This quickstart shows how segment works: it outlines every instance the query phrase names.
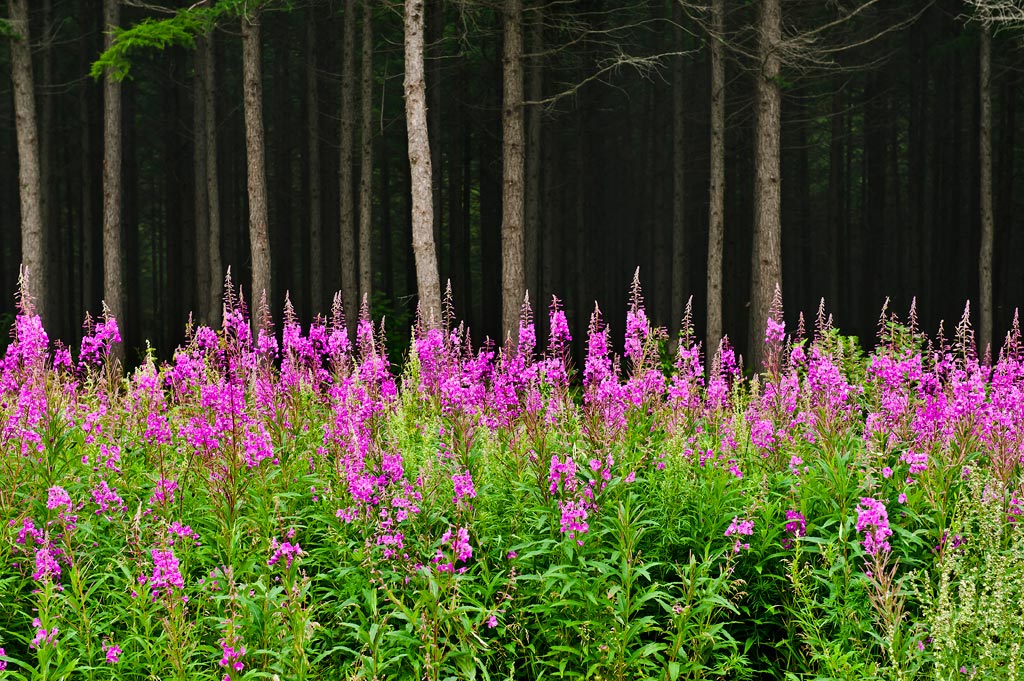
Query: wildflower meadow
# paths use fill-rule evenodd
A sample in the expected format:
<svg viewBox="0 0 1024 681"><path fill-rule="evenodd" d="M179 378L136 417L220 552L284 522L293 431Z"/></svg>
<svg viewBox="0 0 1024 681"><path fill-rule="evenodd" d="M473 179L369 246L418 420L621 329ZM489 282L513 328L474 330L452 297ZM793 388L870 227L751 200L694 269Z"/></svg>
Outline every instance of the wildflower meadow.
<svg viewBox="0 0 1024 681"><path fill-rule="evenodd" d="M976 350L967 312L957 328L930 336L918 330L913 307L905 319L883 309L874 351L843 335L822 307L813 322L786 329L778 297L765 334L767 365L745 373L726 339L709 353L696 341L688 314L678 335L651 326L635 283L620 357L598 309L590 320L586 357L573 366L567 320L557 299L535 313L548 315L549 338L538 339L532 309L524 305L517 339L478 346L449 313L436 329L417 323L400 370L386 354L383 333L363 307L353 342L337 298L331 315L303 329L288 304L277 330L264 302L252 315L229 281L221 329L189 325L186 343L164 364L149 358L126 376L112 354L121 337L115 318L88 319L82 347L71 350L48 337L25 292L0 372L0 680L157 679L240 681L244 679L918 679L1017 678L1022 671L1020 624L1024 615L1024 499L1019 468L1024 446L1024 347L1016 322L996 357Z"/></svg>

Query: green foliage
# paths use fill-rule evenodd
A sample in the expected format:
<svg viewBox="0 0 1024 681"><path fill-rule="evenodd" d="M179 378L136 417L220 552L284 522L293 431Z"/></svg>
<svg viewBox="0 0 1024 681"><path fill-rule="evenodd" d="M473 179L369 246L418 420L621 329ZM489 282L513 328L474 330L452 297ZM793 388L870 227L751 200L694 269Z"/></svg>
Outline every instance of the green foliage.
<svg viewBox="0 0 1024 681"><path fill-rule="evenodd" d="M14 28L8 20L0 18L0 38L7 38L13 40L20 39Z"/></svg>
<svg viewBox="0 0 1024 681"><path fill-rule="evenodd" d="M1019 511L1018 503L1000 482L981 473L972 478L969 493L961 496L937 563L931 570L919 572L914 591L922 606L923 616L918 626L918 635L935 678L969 677L1018 679L1024 671L1024 660L1019 633L1021 620L1024 615L1024 585L1019 577L1024 573L1024 536L1017 515L1008 512L1008 508Z"/></svg>
<svg viewBox="0 0 1024 681"><path fill-rule="evenodd" d="M103 51L91 67L90 74L96 80L107 74L118 80L122 80L130 74L133 55L148 50L163 50L172 46L194 48L195 38L210 31L220 16L228 10L228 4L221 3L210 7L192 7L177 11L172 17L159 19L147 18L127 29L115 27L112 46Z"/></svg>

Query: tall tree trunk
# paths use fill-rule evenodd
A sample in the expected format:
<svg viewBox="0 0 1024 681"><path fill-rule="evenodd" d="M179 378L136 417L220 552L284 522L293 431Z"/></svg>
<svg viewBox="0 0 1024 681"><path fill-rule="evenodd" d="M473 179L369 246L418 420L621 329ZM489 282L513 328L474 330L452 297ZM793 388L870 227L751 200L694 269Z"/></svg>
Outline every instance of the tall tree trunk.
<svg viewBox="0 0 1024 681"><path fill-rule="evenodd" d="M424 0L404 0L404 42L405 68L404 87L411 189L412 244L415 257L417 283L420 311L424 324L431 328L441 324L441 298L437 258L433 231L432 176L430 146L427 128L426 96L424 78Z"/></svg>
<svg viewBox="0 0 1024 681"><path fill-rule="evenodd" d="M373 45L372 22L373 12L370 0L363 0L363 7L361 83L361 149L359 215L359 294L372 301L372 197L373 149L372 122L373 100Z"/></svg>
<svg viewBox="0 0 1024 681"><path fill-rule="evenodd" d="M54 52L53 38L55 31L52 0L42 0L42 40L40 66L40 77L37 85L40 116L38 129L40 170L40 200L43 229L43 254L49 266L47 276L47 288L49 295L48 323L50 334L55 337L66 337L65 314L68 310L68 286L70 259L67 234L61 234L62 224L57 194L58 190L55 137Z"/></svg>
<svg viewBox="0 0 1024 681"><path fill-rule="evenodd" d="M197 36L194 56L193 121L193 167L195 240L196 284L196 309L197 321L203 324L210 325L214 316L209 295L211 279L214 275L210 269L210 224L209 213L210 207L207 183L207 124L205 106L206 101L205 64L207 57L207 39L203 36Z"/></svg>
<svg viewBox="0 0 1024 681"><path fill-rule="evenodd" d="M751 298L748 334L748 366L757 372L761 367L764 354L764 334L775 287L781 286L781 218L780 166L781 98L779 82L780 60L777 50L781 37L781 0L762 0L758 24L758 54L761 70L756 75L757 113L755 145L754 227L752 257Z"/></svg>
<svg viewBox="0 0 1024 681"><path fill-rule="evenodd" d="M393 301L395 297L394 268L394 254L392 234L392 209L391 173L390 154L381 152L380 163L380 214L381 250L382 254L381 263L381 274L384 291L387 300Z"/></svg>
<svg viewBox="0 0 1024 681"><path fill-rule="evenodd" d="M845 115L842 89L838 86L832 97L829 150L827 251L829 255L826 264L829 271L828 300L833 305L841 304L842 282L846 280L843 274L846 265L846 229L847 219L846 202L847 198L845 172Z"/></svg>
<svg viewBox="0 0 1024 681"><path fill-rule="evenodd" d="M500 60L485 53L485 76L481 81L480 114L477 118L476 140L479 193L479 224L481 264L479 280L471 288L479 293L479 322L473 326L481 336L500 340L502 333L502 313L501 268L497 266L501 259L501 168L498 160L501 156L500 143L496 143L495 131L501 127L501 82Z"/></svg>
<svg viewBox="0 0 1024 681"><path fill-rule="evenodd" d="M713 0L711 6L712 35L710 41L711 74L710 79L711 96L710 111L711 138L710 143L709 216L707 266L707 328L705 350L706 363L709 368L717 350L723 333L722 312L722 264L724 244L725 166L725 73L724 50L722 34L724 30L724 0Z"/></svg>
<svg viewBox="0 0 1024 681"><path fill-rule="evenodd" d="M247 172L247 189L249 205L249 226L252 269L252 285L250 291L251 310L255 312L264 292L269 300L272 296L266 178L265 171L265 144L262 111L260 17L254 14L242 17L243 72L243 87Z"/></svg>
<svg viewBox="0 0 1024 681"><path fill-rule="evenodd" d="M524 240L525 275L526 287L530 293L539 317L543 317L540 308L545 302L540 283L539 240L542 228L541 222L540 197L541 192L542 108L540 104L531 104L527 112L527 133L525 159L526 171ZM533 56L530 63L527 98L533 102L539 101L543 95L543 63L542 59L544 19L542 3L534 6L530 34L530 50Z"/></svg>
<svg viewBox="0 0 1024 681"><path fill-rule="evenodd" d="M1006 248L1000 248L998 264L994 264L994 280L1004 295L994 299L994 325L997 313L1001 329L1011 322L1008 314L1018 303L1021 289L1012 287L1012 282L1020 278L1013 275L1018 261L1017 238L1020 230L1010 228L1013 223L1015 200L1013 188L1015 183L1015 163L1017 131L1018 74L1013 73L1002 78L1000 86L1000 133L999 142L995 147L996 153L994 173L994 224L1001 226L1003 235L1008 235Z"/></svg>
<svg viewBox="0 0 1024 681"><path fill-rule="evenodd" d="M670 316L674 322L681 318L685 304L687 284L686 279L685 218L685 108L684 100L685 74L685 59L681 55L674 59L672 67L672 157L673 169L672 228L671 305ZM684 33L681 27L673 30L676 50L683 50ZM675 22L680 23L682 19L682 4L674 3Z"/></svg>
<svg viewBox="0 0 1024 681"><path fill-rule="evenodd" d="M222 258L221 215L218 163L218 137L215 81L216 53L214 47L214 32L210 31L206 36L202 46L203 92L204 120L205 126L206 182L205 193L208 204L207 218L208 222L208 266L209 276L206 294L206 306L210 324L216 324L219 319L218 311L221 307L225 271Z"/></svg>
<svg viewBox="0 0 1024 681"><path fill-rule="evenodd" d="M104 150L103 173L103 250L104 272L104 300L111 313L124 324L125 302L122 259L122 126L121 83L109 72L104 78ZM104 0L104 48L109 49L113 42L113 29L119 25L119 0Z"/></svg>
<svg viewBox="0 0 1024 681"><path fill-rule="evenodd" d="M138 129L135 124L139 89L135 81L129 81L120 91L122 106L121 120L127 123L120 126L119 146L122 168L118 176L121 199L120 219L121 227L120 233L123 258L117 258L123 266L121 292L124 302L122 311L121 330L125 348L138 349L142 343L144 324L143 311L150 309L143 306L140 282L141 260L139 254L140 200L140 186L143 180L138 171L138 156L137 151ZM145 191L146 198L151 195Z"/></svg>
<svg viewBox="0 0 1024 681"><path fill-rule="evenodd" d="M320 163L318 69L317 54L317 23L314 7L310 6L307 10L306 32L307 48L306 71L306 101L308 152L309 223L309 247L308 252L309 264L310 305L314 315L327 313L323 306L322 242L321 178Z"/></svg>
<svg viewBox="0 0 1024 681"><path fill-rule="evenodd" d="M557 296L564 301L566 295L565 272L566 250L565 245L563 211L564 198L558 188L565 181L560 171L560 163L564 155L560 149L556 149L560 136L553 126L546 126L543 132L543 163L544 167L543 180L543 226L540 237L542 254L540 300L540 304L549 305L552 296ZM539 318L544 319L544 314L538 314Z"/></svg>
<svg viewBox="0 0 1024 681"><path fill-rule="evenodd" d="M94 167L92 161L92 117L90 113L93 109L94 100L91 79L82 79L79 92L78 110L80 123L80 142L79 165L81 196L80 215L81 243L80 247L81 259L81 302L79 313L89 309L96 309L95 264L95 217L93 195L93 185ZM89 40L83 40L81 60L84 67L93 60L94 50L89 48L96 45ZM96 25L91 20L92 13L83 12L83 20L88 21L91 29Z"/></svg>
<svg viewBox="0 0 1024 681"><path fill-rule="evenodd" d="M292 91L292 59L290 21L277 22L268 33L269 53L274 57L266 61L270 68L269 80L273 88L268 102L267 125L271 133L267 138L269 160L267 164L270 248L276 256L272 260L271 279L275 291L267 290L268 300L276 305L284 299L283 291L288 291L294 297L293 308L297 313L304 302L293 278L298 272L291 265L291 246L302 241L297 231L298 223L293 226L293 198L292 151L296 145L294 135L296 128L291 119L294 114Z"/></svg>
<svg viewBox="0 0 1024 681"><path fill-rule="evenodd" d="M468 80L465 55L457 55L456 59L457 84L455 90L459 95L450 107L451 145L447 156L448 170L448 212L449 216L448 251L449 268L454 308L458 317L469 322L471 305L470 276L469 222L464 217L464 186L469 170L466 160L469 156L469 127L465 99L468 88Z"/></svg>
<svg viewBox="0 0 1024 681"><path fill-rule="evenodd" d="M18 151L22 265L28 271L30 291L34 299L36 312L43 318L44 322L48 321L47 298L47 277L44 247L44 230L41 199L41 176L35 100L30 41L28 8L26 0L10 0L9 22L14 35L11 41L11 56L16 135Z"/></svg>
<svg viewBox="0 0 1024 681"><path fill-rule="evenodd" d="M350 333L354 331L358 316L359 303L358 296L358 276L356 260L357 248L356 220L353 172L355 122L357 113L355 107L356 68L355 63L356 0L344 0L343 46L340 124L340 163L339 170L340 192L340 248L343 304L348 313L346 317Z"/></svg>
<svg viewBox="0 0 1024 681"><path fill-rule="evenodd" d="M879 248L879 262L884 251L883 242L886 236L887 212L886 152L885 147L886 130L888 122L884 99L885 86L879 73L868 74L863 94L863 120L864 140L862 150L863 170L863 195L860 233L864 244L853 270L859 280L857 288L863 297L865 305L860 312L863 319L871 317L875 306L890 292L885 291L873 267L874 255L867 255L872 247Z"/></svg>
<svg viewBox="0 0 1024 681"><path fill-rule="evenodd" d="M444 117L442 76L444 33L444 10L445 0L426 0L425 39L426 85L428 128L430 132L433 203L433 234L437 249L439 280L443 284L450 278L450 263L446 263L443 248L444 203L443 196L444 173L443 169L444 127Z"/></svg>
<svg viewBox="0 0 1024 681"><path fill-rule="evenodd" d="M993 279L992 266L993 258L994 226L992 192L992 168L991 57L991 27L983 24L981 32L979 80L980 104L980 129L979 144L981 237L979 263L980 331L978 339L978 353L983 355L992 342L993 308Z"/></svg>
<svg viewBox="0 0 1024 681"><path fill-rule="evenodd" d="M502 195L502 281L503 339L511 335L514 339L518 328L519 315L525 292L525 276L523 260L524 174L523 87L522 64L522 0L506 0L504 18L503 95L503 172Z"/></svg>

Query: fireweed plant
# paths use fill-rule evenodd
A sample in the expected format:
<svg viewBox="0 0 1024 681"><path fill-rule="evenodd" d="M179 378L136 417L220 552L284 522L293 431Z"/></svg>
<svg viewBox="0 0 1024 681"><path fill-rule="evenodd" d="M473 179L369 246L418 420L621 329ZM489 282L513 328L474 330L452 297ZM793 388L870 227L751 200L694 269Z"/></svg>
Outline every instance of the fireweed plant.
<svg viewBox="0 0 1024 681"><path fill-rule="evenodd" d="M329 316L303 328L288 301L278 330L263 300L252 315L229 279L220 329L188 323L187 342L163 365L149 357L127 377L114 358L119 323L108 314L87 321L80 349L49 340L24 289L10 344L0 364L0 679L430 679L1015 678L1021 669L1019 623L1024 613L1024 497L1019 469L1024 446L1024 350L1016 321L997 357L977 355L967 313L950 338L922 334L913 308L905 321L884 309L871 355L838 332L822 304L812 328L786 329L778 296L765 332L766 365L748 379L727 339L709 353L696 341L688 310L674 343L646 317L639 282L633 284L621 357L612 352L612 331L595 306L581 368L571 364L568 323L558 299L550 301L548 339L538 339L528 300L515 339L477 345L447 307L441 328L415 325L401 374L390 362L383 330L363 306L352 338L337 297Z"/></svg>

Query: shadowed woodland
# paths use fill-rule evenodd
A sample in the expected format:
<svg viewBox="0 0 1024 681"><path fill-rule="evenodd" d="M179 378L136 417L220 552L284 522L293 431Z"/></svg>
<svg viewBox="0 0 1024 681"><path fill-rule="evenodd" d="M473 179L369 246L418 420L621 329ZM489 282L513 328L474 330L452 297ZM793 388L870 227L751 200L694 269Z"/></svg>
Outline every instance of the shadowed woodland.
<svg viewBox="0 0 1024 681"><path fill-rule="evenodd" d="M26 263L50 336L77 342L86 311L98 314L104 299L121 322L129 362L138 361L148 341L162 357L184 339L185 319L215 322L227 267L248 296L257 273L276 312L288 293L300 320L328 311L335 290L352 319L364 294L391 330L407 329L420 299L413 245L416 228L405 91L408 5L419 6L430 166L431 243L440 289L450 280L456 317L466 320L475 341L504 338L526 290L539 310L556 294L564 302L574 338L581 339L596 299L613 329L623 329L630 279L639 265L651 321L675 330L691 295L697 333L726 333L741 353L760 332L775 283L781 283L787 314L812 313L823 296L839 327L870 344L883 301L904 312L915 296L922 328L950 327L970 299L982 343L1001 338L1024 294L1020 161L1021 43L1014 3L991 0L784 2L444 2L398 4L378 1L153 3L87 0L11 0L2 23L0 118L0 307L5 327L13 318L19 263ZM19 181L18 82L28 68L38 164L35 183ZM264 191L253 211L249 114L261 117ZM38 187L38 210L26 212L23 186ZM253 255L257 222L265 229L265 258ZM391 332L399 354L407 338Z"/></svg>

